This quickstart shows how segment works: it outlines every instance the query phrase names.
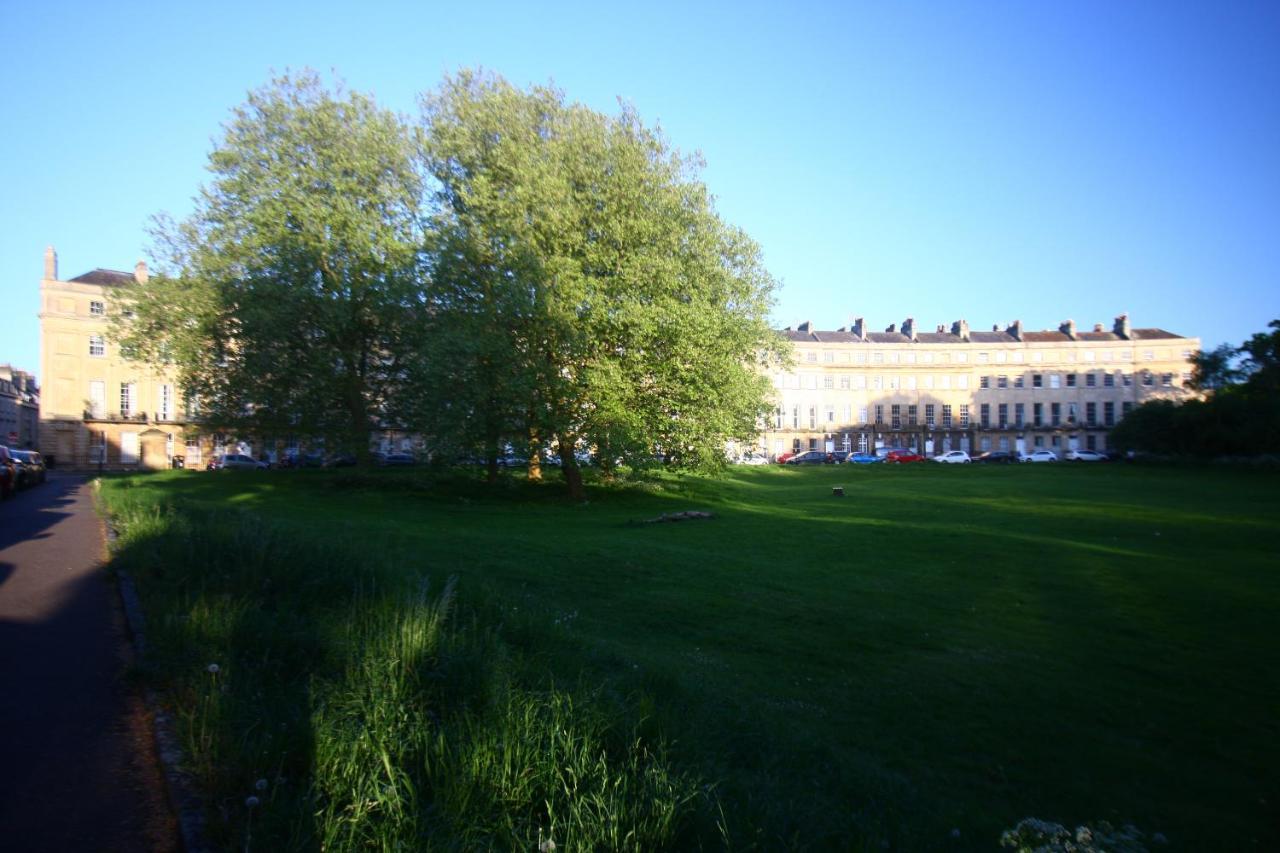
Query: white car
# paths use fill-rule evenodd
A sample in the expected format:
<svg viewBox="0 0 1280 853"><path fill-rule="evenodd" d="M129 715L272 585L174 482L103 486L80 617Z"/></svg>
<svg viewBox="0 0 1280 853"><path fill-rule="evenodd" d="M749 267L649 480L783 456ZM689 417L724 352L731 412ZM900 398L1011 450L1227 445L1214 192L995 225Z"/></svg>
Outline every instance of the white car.
<svg viewBox="0 0 1280 853"><path fill-rule="evenodd" d="M769 463L767 456L756 454L746 454L736 459L736 464L756 466L768 465Z"/></svg>
<svg viewBox="0 0 1280 853"><path fill-rule="evenodd" d="M971 462L970 456L966 451L960 450L953 450L933 457L933 462L953 464L966 464Z"/></svg>
<svg viewBox="0 0 1280 853"><path fill-rule="evenodd" d="M1094 450L1082 449L1075 449L1067 452L1065 458L1069 461L1094 462L1102 462L1107 461L1107 457L1103 454Z"/></svg>
<svg viewBox="0 0 1280 853"><path fill-rule="evenodd" d="M1060 461L1057 455L1053 450L1042 449L1035 451L1027 456L1023 457L1023 461L1032 463L1055 462Z"/></svg>

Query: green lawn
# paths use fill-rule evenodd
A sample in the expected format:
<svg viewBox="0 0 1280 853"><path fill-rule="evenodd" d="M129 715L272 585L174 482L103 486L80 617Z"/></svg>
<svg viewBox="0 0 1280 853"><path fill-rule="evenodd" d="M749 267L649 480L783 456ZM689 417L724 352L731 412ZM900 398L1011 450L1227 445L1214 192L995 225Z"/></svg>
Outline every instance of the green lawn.
<svg viewBox="0 0 1280 853"><path fill-rule="evenodd" d="M1167 836L1171 849L1274 849L1280 842L1280 559L1280 492L1276 475L1258 471L1065 464L1054 466L871 466L737 470L723 480L669 479L645 487L594 487L588 505L566 505L556 486L429 484L412 472L171 473L106 480L103 493L109 508L162 503L194 516L228 506L269 519L294 536L388 555L402 570L458 580L459 601L483 601L518 656L525 679L596 685L638 708L645 730L667 740L673 763L714 787L734 846L897 849L993 849L1001 831L1027 815L1070 824L1108 819ZM712 520L638 524L667 510L711 509ZM190 589L179 600L150 594L151 610L189 606Z"/></svg>

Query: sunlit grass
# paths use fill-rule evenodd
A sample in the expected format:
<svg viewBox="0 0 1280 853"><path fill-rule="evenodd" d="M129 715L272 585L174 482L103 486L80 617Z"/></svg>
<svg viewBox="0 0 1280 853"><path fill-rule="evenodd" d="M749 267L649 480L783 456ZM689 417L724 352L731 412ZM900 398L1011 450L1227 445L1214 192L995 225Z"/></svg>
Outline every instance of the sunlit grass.
<svg viewBox="0 0 1280 853"><path fill-rule="evenodd" d="M258 477L186 473L112 480L104 490L109 503L135 514L140 556L176 517L142 510L158 503L182 508L182 519L231 505L271 521L272 537L373 560L379 584L443 583L450 575L496 647L513 694L552 684L589 699L615 739L611 765L635 796L662 798L642 782L654 744L667 742L665 779L715 782L712 799L674 801L672 846L721 845L721 827L735 847L841 849L890 842L894 849L991 849L1001 830L1030 814L1067 823L1131 820L1185 848L1264 848L1275 832L1266 803L1280 801L1274 774L1280 647L1273 626L1280 585L1275 569L1280 502L1274 478L1256 472L1067 465L1003 469L943 466L739 470L722 479L660 477L655 486L596 485L586 506L565 504L556 487L505 483L492 490L470 479L405 472L276 472ZM319 632L305 654L327 661L320 648L359 649L361 644L325 639L360 612L349 570L326 568L322 578L347 578L346 593L312 583L309 567L280 578L274 560L254 556L236 575L221 610L239 625L286 618L285 643ZM341 850L394 808L348 821L377 797L330 814L350 835L324 835ZM504 720L501 703L487 702L492 726L512 726L535 745L548 716ZM640 524L669 510L710 508L715 519L673 524ZM207 634L232 647L253 644L202 616ZM526 701L545 710L569 707L544 691ZM170 565L209 566L207 555L191 550ZM193 613L190 589L160 606ZM489 752L476 766L505 766L509 756ZM646 738L640 753L621 747L635 733ZM405 813L407 831L420 832L425 818ZM480 786L501 791L509 783L496 776ZM324 720L310 719L306 737L313 738ZM557 808L588 808L574 796ZM637 825L659 826L632 809Z"/></svg>

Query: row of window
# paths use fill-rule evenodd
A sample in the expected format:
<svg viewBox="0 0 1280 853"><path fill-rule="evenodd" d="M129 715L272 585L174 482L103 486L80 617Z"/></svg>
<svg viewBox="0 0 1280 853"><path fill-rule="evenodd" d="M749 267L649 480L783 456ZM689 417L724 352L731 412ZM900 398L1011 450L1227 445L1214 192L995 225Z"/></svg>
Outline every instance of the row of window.
<svg viewBox="0 0 1280 853"><path fill-rule="evenodd" d="M817 405L807 405L807 418L802 418L802 407L797 404L789 408L779 406L774 410L773 427L780 430L789 424L791 429L801 429L806 424L809 429L830 428L838 423L887 424L894 429L919 426L968 429L971 424L970 405L930 404L923 405L923 421L920 420L920 406L913 404L879 404L859 407L855 422L851 405L845 405L843 421L837 421L837 407L828 405L821 413L824 418L819 422L820 413ZM1033 403L1030 410L1031 418L1028 422L1026 403L998 404L995 408L996 419L992 419L992 405L985 403L979 405L979 425L983 428L1055 427L1077 425L1110 427L1115 425L1117 410L1114 402L1107 401L1100 404L1091 401L1084 404L1083 421L1078 403ZM1133 402L1123 402L1119 411L1121 418L1132 412Z"/></svg>
<svg viewBox="0 0 1280 853"><path fill-rule="evenodd" d="M817 390L820 384L825 390L887 390L952 390L969 390L969 375L909 375L821 374L810 374L775 374L773 381L776 388L795 390ZM1060 373L1030 373L1030 387L1036 389L1132 387L1135 380L1135 373L1116 372ZM978 378L978 389L1021 389L1027 387L1026 375L983 375ZM1175 374L1171 372L1156 374L1150 371L1143 371L1136 375L1143 387L1154 387L1158 384L1164 387L1174 387ZM1191 372L1183 372L1180 377L1183 385L1191 380Z"/></svg>
<svg viewBox="0 0 1280 853"><path fill-rule="evenodd" d="M119 413L126 418L137 414L138 395L136 382L121 382L119 386ZM89 414L93 417L103 417L105 412L106 398L106 383L101 380L91 380L89 384ZM173 386L169 384L160 384L157 389L158 407L157 416L162 420L172 420L174 412L174 393Z"/></svg>
<svg viewBox="0 0 1280 853"><path fill-rule="evenodd" d="M961 364L969 362L969 352L914 352L897 350L883 351L857 352L826 350L820 351L806 350L800 353L801 360L807 363L822 363L888 364ZM1134 349L1085 349L1080 351L1068 350L1064 360L1089 362L1106 361L1133 361ZM980 351L975 354L975 363L1024 363L1024 352L998 350L993 352ZM1033 363L1058 361L1059 352L1052 350L1031 350L1029 360ZM1173 350L1142 350L1141 357L1146 361L1172 357ZM1193 350L1182 350L1182 359L1191 359Z"/></svg>
<svg viewBox="0 0 1280 853"><path fill-rule="evenodd" d="M855 446L859 452L868 452L870 444L869 433L860 432L853 435L845 433L840 438L838 446L845 453L850 453ZM978 448L982 453L996 449L1009 453L1013 448L1009 436L998 436L994 442L991 436L983 436L978 439ZM970 450L967 436L961 436L953 443L950 436L943 435L930 452L945 453L953 449ZM1060 450L1063 445L1062 435L1035 435L1032 440L1033 446L1038 449L1048 446ZM1090 450L1101 450L1103 442L1096 434L1085 435L1085 447ZM913 437L904 436L893 439L913 449L918 449L919 445ZM783 453L784 443L783 439L775 439L773 445L775 455ZM799 437L792 439L792 451L798 454L803 448L802 441ZM835 452L838 443L833 439L825 439L826 452ZM808 450L820 450L818 437L809 437Z"/></svg>

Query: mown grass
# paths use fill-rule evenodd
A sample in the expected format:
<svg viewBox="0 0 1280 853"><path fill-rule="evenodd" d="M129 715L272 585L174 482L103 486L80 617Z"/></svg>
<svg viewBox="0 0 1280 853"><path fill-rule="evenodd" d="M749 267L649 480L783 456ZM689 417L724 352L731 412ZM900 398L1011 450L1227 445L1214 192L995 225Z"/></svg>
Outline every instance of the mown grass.
<svg viewBox="0 0 1280 853"><path fill-rule="evenodd" d="M417 473L174 474L108 479L102 497L126 526L118 561L138 573L148 612L164 626L151 667L184 710L228 847L252 833L264 849L412 847L536 847L539 829L574 849L657 848L992 849L1002 829L1029 815L1066 823L1131 821L1182 849L1267 849L1279 842L1280 761L1276 557L1280 518L1275 476L1256 471L1060 465L990 470L966 466L739 471L724 480L670 479L646 486L595 487L588 505L564 504L557 488L436 479ZM714 510L711 521L640 525L636 521L684 507ZM286 777L254 811L242 806L255 779ZM433 625L432 642L406 640L425 619ZM219 657L232 665L212 679L203 667Z"/></svg>

